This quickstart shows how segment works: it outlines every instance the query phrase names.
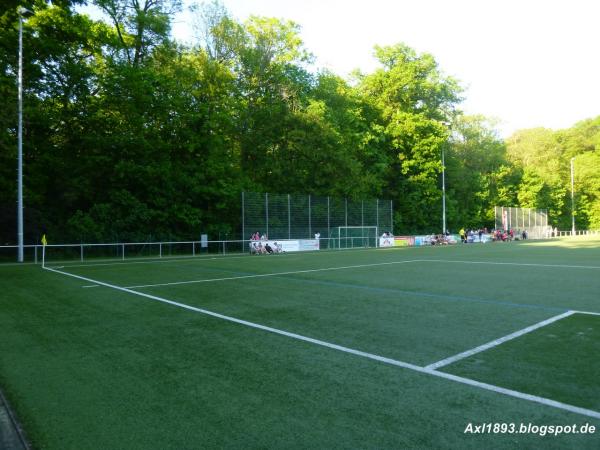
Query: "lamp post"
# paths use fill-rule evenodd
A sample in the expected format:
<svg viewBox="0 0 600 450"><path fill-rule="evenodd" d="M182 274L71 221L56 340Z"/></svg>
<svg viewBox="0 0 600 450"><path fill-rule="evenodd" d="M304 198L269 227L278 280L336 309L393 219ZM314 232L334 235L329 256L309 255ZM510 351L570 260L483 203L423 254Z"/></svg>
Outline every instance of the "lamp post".
<svg viewBox="0 0 600 450"><path fill-rule="evenodd" d="M570 161L571 186L571 205L572 227L572 231L571 229L572 236L575 236L575 219L574 198L574 163L575 157L572 157Z"/></svg>
<svg viewBox="0 0 600 450"><path fill-rule="evenodd" d="M452 135L451 128L452 123L448 120L442 122L447 133L445 141L441 146L441 152L442 174L442 231L445 236L447 232L446 211L446 197L445 174L445 147L449 144L451 135Z"/></svg>
<svg viewBox="0 0 600 450"><path fill-rule="evenodd" d="M17 179L18 189L17 195L18 199L17 216L18 228L17 232L18 236L18 262L24 262L24 256L23 208L23 156L22 152L23 134L22 130L23 114L22 94L23 50L22 34L23 26L23 15L26 13L31 13L33 12L21 6L16 9L19 16L18 51L18 78L17 82L18 86L18 175Z"/></svg>
<svg viewBox="0 0 600 450"><path fill-rule="evenodd" d="M442 145L442 210L443 232L444 236L446 233L446 203L445 180L445 155L444 148Z"/></svg>
<svg viewBox="0 0 600 450"><path fill-rule="evenodd" d="M23 166L22 145L23 138L22 133L22 57L23 49L22 40L23 14L29 11L23 7L19 7L17 11L19 15L18 60L18 177L17 181L18 187L18 205L17 209L18 235L18 262L24 262L23 222L23 187L22 183L23 173L22 164Z"/></svg>

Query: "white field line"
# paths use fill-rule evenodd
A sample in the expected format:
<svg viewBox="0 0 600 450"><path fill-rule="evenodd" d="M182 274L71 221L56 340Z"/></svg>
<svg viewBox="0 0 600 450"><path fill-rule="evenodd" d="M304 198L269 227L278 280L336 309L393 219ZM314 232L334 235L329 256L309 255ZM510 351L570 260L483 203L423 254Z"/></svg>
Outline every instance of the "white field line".
<svg viewBox="0 0 600 450"><path fill-rule="evenodd" d="M471 356L478 353L482 352L506 342L543 327L574 314L576 312L571 310L561 314L550 318L532 325L477 347L428 365L426 368L435 370Z"/></svg>
<svg viewBox="0 0 600 450"><path fill-rule="evenodd" d="M551 264L525 263L502 262L486 261L476 261L454 260L428 259L422 259L418 261L425 262L457 263L466 264L498 265L521 266L534 267L557 268L564 268L587 269L600 269L600 266L573 265Z"/></svg>
<svg viewBox="0 0 600 450"><path fill-rule="evenodd" d="M589 315L600 316L600 312L596 312L584 311L575 310L572 312L579 314Z"/></svg>
<svg viewBox="0 0 600 450"><path fill-rule="evenodd" d="M239 319L155 296L135 291L66 272L46 267L45 269L57 273L114 289L192 311L264 331L280 335L301 341L310 343L331 349L381 362L425 374L445 379L512 397L529 401L600 420L600 412L517 391L442 372L401 361L346 347L278 329Z"/></svg>
<svg viewBox="0 0 600 450"><path fill-rule="evenodd" d="M262 274L244 275L240 276L205 279L163 283L129 286L125 288L133 289L162 286L168 286L188 284L203 283L226 281L245 279L269 277L306 273L313 273L317 272L341 270L389 265L403 264L416 262L418 260L407 260L405 261L401 261L377 263L334 267L315 269L310 269Z"/></svg>
<svg viewBox="0 0 600 450"><path fill-rule="evenodd" d="M170 257L166 256L159 259L148 259L141 261L137 258L133 258L120 262L93 263L83 264L67 264L63 267L71 268L76 267L94 267L117 266L148 264L161 264L170 263L189 262L210 261L214 260L248 258L248 255L244 256L224 256L216 257L194 256L188 256Z"/></svg>

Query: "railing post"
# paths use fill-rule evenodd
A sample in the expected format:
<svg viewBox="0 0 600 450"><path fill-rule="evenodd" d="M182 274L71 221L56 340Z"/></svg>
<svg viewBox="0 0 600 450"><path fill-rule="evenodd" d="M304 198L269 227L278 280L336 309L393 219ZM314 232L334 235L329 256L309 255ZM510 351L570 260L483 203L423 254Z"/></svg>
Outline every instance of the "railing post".
<svg viewBox="0 0 600 450"><path fill-rule="evenodd" d="M160 242L159 245L159 258L162 258L162 242Z"/></svg>
<svg viewBox="0 0 600 450"><path fill-rule="evenodd" d="M125 244L123 244L125 243L121 244L122 250L122 260L125 260Z"/></svg>
<svg viewBox="0 0 600 450"><path fill-rule="evenodd" d="M83 244L80 244L80 259L82 263L84 260L84 253Z"/></svg>

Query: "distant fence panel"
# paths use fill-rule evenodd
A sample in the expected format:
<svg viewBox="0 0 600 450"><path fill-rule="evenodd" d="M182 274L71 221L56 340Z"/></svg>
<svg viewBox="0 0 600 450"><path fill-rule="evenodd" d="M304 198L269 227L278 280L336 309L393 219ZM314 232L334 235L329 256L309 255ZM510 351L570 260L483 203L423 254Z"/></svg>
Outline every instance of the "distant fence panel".
<svg viewBox="0 0 600 450"><path fill-rule="evenodd" d="M375 226L382 231L393 232L393 203L389 200L374 199L362 200L354 200L342 198L301 195L242 192L242 228L243 238L247 239L254 233L266 234L270 239L312 239L317 232L324 238L332 237L333 230L341 226Z"/></svg>
<svg viewBox="0 0 600 450"><path fill-rule="evenodd" d="M513 207L503 207L495 206L495 229L512 229L519 232L526 231L530 238L543 238L550 237L552 230L548 223L548 213L546 209L523 208Z"/></svg>

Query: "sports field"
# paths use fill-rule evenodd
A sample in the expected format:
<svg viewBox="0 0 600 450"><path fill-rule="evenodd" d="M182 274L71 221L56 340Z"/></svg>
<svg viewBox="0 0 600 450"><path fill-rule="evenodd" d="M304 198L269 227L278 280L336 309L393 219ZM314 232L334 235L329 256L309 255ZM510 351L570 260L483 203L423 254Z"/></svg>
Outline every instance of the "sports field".
<svg viewBox="0 0 600 450"><path fill-rule="evenodd" d="M435 247L330 251L262 256L235 256L78 263L0 266L0 386L11 404L34 448L55 449L342 448L600 448L600 240L580 239ZM582 432L588 424L596 428L595 434ZM567 426L581 432L566 434Z"/></svg>

